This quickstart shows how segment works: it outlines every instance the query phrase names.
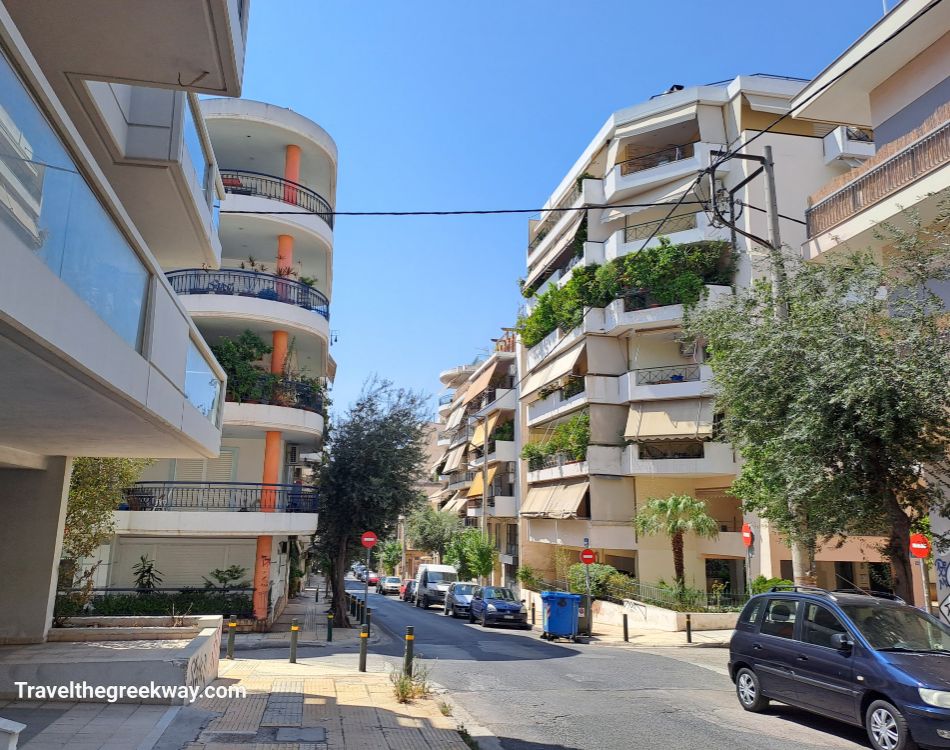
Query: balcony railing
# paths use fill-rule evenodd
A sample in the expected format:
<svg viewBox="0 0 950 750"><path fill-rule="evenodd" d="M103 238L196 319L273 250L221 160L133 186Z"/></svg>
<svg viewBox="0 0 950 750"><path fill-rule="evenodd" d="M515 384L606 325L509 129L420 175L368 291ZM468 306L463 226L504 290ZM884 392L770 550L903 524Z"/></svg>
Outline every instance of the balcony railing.
<svg viewBox="0 0 950 750"><path fill-rule="evenodd" d="M516 557L518 556L518 547L517 543L513 544L508 542L505 546L505 554L509 556Z"/></svg>
<svg viewBox="0 0 950 750"><path fill-rule="evenodd" d="M685 214L665 220L659 220L641 223L628 226L624 228L624 243L629 243L646 240L655 235L664 235L691 230L697 228L697 214Z"/></svg>
<svg viewBox="0 0 950 750"><path fill-rule="evenodd" d="M329 320L329 302L325 295L309 286L290 277L239 269L206 270L202 269L183 269L169 272L166 276L175 292L180 295L187 294L212 294L254 297L295 305L317 313Z"/></svg>
<svg viewBox="0 0 950 750"><path fill-rule="evenodd" d="M700 380L700 365L679 366L646 368L635 370L635 379L636 385L652 385L682 382L694 382Z"/></svg>
<svg viewBox="0 0 950 750"><path fill-rule="evenodd" d="M474 472L466 472L462 473L456 473L449 476L448 485L448 489L457 489L465 485L471 484L474 479Z"/></svg>
<svg viewBox="0 0 950 750"><path fill-rule="evenodd" d="M668 163L690 158L694 155L695 142L673 146L658 151L631 158L618 163L620 174L624 176L662 165Z"/></svg>
<svg viewBox="0 0 950 750"><path fill-rule="evenodd" d="M328 201L311 189L292 181L271 175L244 170L222 169L220 175L227 193L265 197L300 207L306 211L318 215L332 228L334 223L333 209Z"/></svg>
<svg viewBox="0 0 950 750"><path fill-rule="evenodd" d="M644 443L638 443L638 455L641 460L694 459L700 459L704 457L704 442L672 442Z"/></svg>
<svg viewBox="0 0 950 750"><path fill-rule="evenodd" d="M140 482L125 491L125 502L117 509L139 511L184 510L207 511L235 511L240 512L263 511L316 513L318 509L318 500L315 488L297 485L226 482Z"/></svg>
<svg viewBox="0 0 950 750"><path fill-rule="evenodd" d="M950 161L950 123L946 123L920 138L806 210L807 235L811 238L833 227Z"/></svg>
<svg viewBox="0 0 950 750"><path fill-rule="evenodd" d="M445 394L438 399L438 405L441 406L449 404L454 400L453 394Z"/></svg>
<svg viewBox="0 0 950 750"><path fill-rule="evenodd" d="M549 468L559 467L571 463L576 463L582 459L577 459L569 454L560 452L541 456L532 457L528 459L528 467L529 471L536 471Z"/></svg>
<svg viewBox="0 0 950 750"><path fill-rule="evenodd" d="M537 248L553 227L566 212L565 209L570 207L580 198L582 191L579 181L553 208L547 211L536 229L534 237L529 244L528 249L529 254Z"/></svg>
<svg viewBox="0 0 950 750"><path fill-rule="evenodd" d="M268 405L289 407L324 414L324 400L321 388L312 382L287 379L274 379L273 375L262 373L256 386L249 389L243 398L236 398L234 393L229 390L226 397L227 401L242 403L258 403Z"/></svg>

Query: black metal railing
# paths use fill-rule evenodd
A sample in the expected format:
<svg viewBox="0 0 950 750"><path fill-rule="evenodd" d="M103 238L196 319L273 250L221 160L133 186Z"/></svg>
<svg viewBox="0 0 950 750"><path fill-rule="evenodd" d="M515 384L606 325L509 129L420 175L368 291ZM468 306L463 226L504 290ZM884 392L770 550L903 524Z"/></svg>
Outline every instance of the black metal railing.
<svg viewBox="0 0 950 750"><path fill-rule="evenodd" d="M449 404L454 400L453 394L445 394L438 399L438 405L441 406Z"/></svg>
<svg viewBox="0 0 950 750"><path fill-rule="evenodd" d="M528 459L528 465L529 471L535 471L550 468L559 467L568 464L585 460L575 458L571 453L560 452L538 456L533 456Z"/></svg>
<svg viewBox="0 0 950 750"><path fill-rule="evenodd" d="M318 313L329 321L329 303L327 297L319 291L291 277L240 269L205 270L192 268L167 272L166 276L176 294L214 294L253 297L291 304Z"/></svg>
<svg viewBox="0 0 950 750"><path fill-rule="evenodd" d="M638 455L640 459L656 460L677 459L700 459L704 457L704 442L687 442L666 441L654 443L638 443Z"/></svg>
<svg viewBox="0 0 950 750"><path fill-rule="evenodd" d="M245 170L221 169L220 174L226 192L235 194L261 196L297 206L320 217L332 228L334 223L333 209L327 200L311 189L292 181L272 175Z"/></svg>
<svg viewBox="0 0 950 750"><path fill-rule="evenodd" d="M471 483L474 479L474 472L466 472L462 473L456 473L449 475L448 486L451 489L455 488L459 485Z"/></svg>
<svg viewBox="0 0 950 750"><path fill-rule="evenodd" d="M652 385L682 382L694 382L700 380L700 365L682 365L677 366L646 368L635 370L635 379L636 385Z"/></svg>
<svg viewBox="0 0 950 750"><path fill-rule="evenodd" d="M807 236L812 237L829 229L919 178L950 161L950 122L925 135L806 210Z"/></svg>
<svg viewBox="0 0 950 750"><path fill-rule="evenodd" d="M250 388L240 398L229 388L225 400L240 403L256 403L300 409L324 415L324 401L321 387L311 381L301 381L289 379L283 379L268 373L261 373L256 385Z"/></svg>
<svg viewBox="0 0 950 750"><path fill-rule="evenodd" d="M557 202L553 209L546 212L542 212L543 217L537 227L534 238L529 242L528 251L530 255L541 243L555 225L566 212L565 209L571 207L580 197L582 193L582 186L578 181L570 191Z"/></svg>
<svg viewBox="0 0 950 750"><path fill-rule="evenodd" d="M658 151L630 158L618 163L621 175L626 175L652 168L668 163L690 158L694 155L696 142L686 143L686 144L671 146Z"/></svg>
<svg viewBox="0 0 950 750"><path fill-rule="evenodd" d="M318 509L318 500L315 488L298 485L227 482L200 482L167 481L163 482L139 482L124 491L125 501L118 510L152 511L173 510L198 510L246 512L253 511L299 512L316 513Z"/></svg>

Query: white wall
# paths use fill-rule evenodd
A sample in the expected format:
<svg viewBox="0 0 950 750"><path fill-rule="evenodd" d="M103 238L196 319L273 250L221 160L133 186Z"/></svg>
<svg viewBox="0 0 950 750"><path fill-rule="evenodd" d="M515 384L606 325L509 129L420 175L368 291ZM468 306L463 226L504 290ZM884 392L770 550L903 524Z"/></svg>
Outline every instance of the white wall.
<svg viewBox="0 0 950 750"><path fill-rule="evenodd" d="M221 539L118 537L115 543L109 577L109 585L115 587L134 587L134 574L131 567L139 562L141 556L147 554L163 577L162 587L203 586L204 578L212 569L228 567L237 564L247 569L247 581L252 581L255 558L256 539Z"/></svg>

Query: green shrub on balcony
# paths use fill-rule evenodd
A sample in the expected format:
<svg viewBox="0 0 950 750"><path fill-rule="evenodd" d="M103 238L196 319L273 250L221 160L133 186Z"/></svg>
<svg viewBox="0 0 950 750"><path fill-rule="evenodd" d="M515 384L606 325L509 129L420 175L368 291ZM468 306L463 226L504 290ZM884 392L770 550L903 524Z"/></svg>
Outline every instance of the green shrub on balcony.
<svg viewBox="0 0 950 750"><path fill-rule="evenodd" d="M269 372L257 363L266 355L272 353L272 348L265 341L250 330L245 330L238 338L223 337L210 347L213 353L227 375L227 400L238 402L253 401L262 402L270 399L279 376Z"/></svg>
<svg viewBox="0 0 950 750"><path fill-rule="evenodd" d="M586 459L587 451L590 440L590 418L587 411L574 416L555 427L549 440L525 444L521 453L521 457L529 462L529 470L537 469L546 457L557 454L562 454L570 460L579 461Z"/></svg>
<svg viewBox="0 0 950 750"><path fill-rule="evenodd" d="M519 318L518 329L525 346L532 347L555 330L569 331L582 323L585 309L591 307L604 307L614 300L633 294L647 295L657 305L682 304L689 307L699 302L706 292L706 285L728 285L732 283L734 257L730 244L724 241L708 241L674 244L662 236L658 245L616 259L602 266L595 264L575 268L571 278L561 287L553 286L537 297L537 302L530 314Z"/></svg>
<svg viewBox="0 0 950 750"><path fill-rule="evenodd" d="M514 441L514 421L510 421L496 427L489 439L496 441Z"/></svg>

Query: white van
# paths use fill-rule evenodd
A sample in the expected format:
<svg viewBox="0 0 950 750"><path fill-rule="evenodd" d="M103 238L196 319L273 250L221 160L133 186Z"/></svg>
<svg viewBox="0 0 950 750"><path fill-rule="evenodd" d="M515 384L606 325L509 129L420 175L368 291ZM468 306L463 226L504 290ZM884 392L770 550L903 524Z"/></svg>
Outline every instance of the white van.
<svg viewBox="0 0 950 750"><path fill-rule="evenodd" d="M454 567L446 565L422 564L418 569L416 581L415 604L418 607L428 608L432 603L444 603L445 598L449 585L457 580L457 572Z"/></svg>

